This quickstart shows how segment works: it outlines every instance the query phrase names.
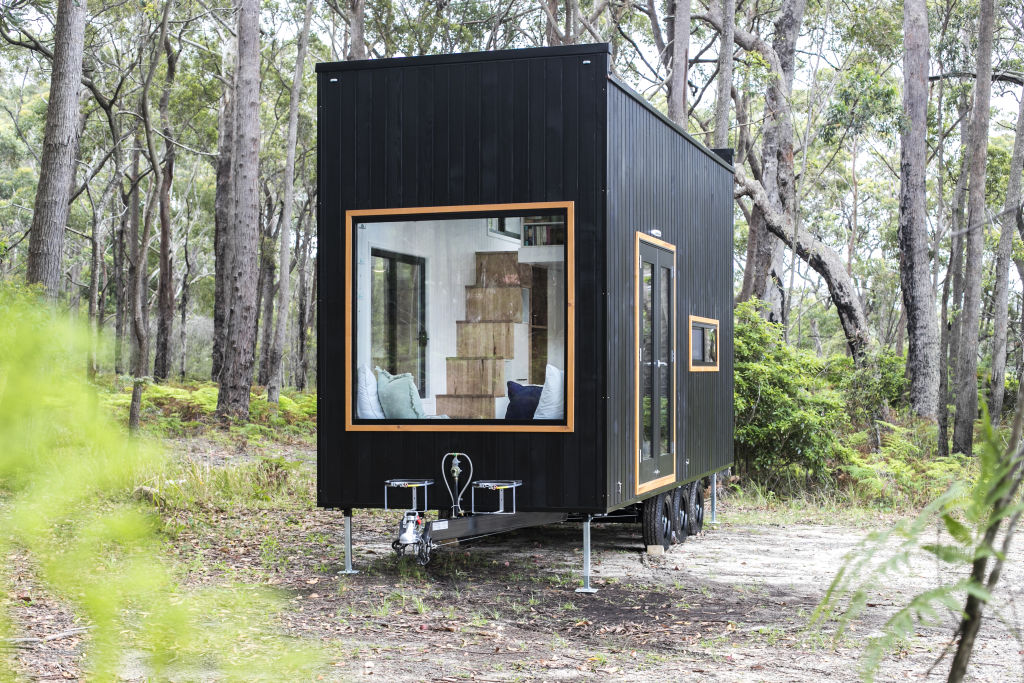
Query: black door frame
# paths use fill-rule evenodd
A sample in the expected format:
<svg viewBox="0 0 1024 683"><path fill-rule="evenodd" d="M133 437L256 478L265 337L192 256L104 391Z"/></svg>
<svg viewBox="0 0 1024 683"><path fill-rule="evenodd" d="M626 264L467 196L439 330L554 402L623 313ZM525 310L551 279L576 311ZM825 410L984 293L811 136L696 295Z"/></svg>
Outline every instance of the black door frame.
<svg viewBox="0 0 1024 683"><path fill-rule="evenodd" d="M372 247L370 252L371 260L376 257L420 267L419 294L419 313L418 320L419 362L420 376L415 378L421 398L426 396L427 358L426 350L429 339L426 326L426 258ZM389 371L397 372L397 307L396 298L388 295L386 319L388 321L387 348ZM397 290L397 270L389 267L388 282L389 291Z"/></svg>

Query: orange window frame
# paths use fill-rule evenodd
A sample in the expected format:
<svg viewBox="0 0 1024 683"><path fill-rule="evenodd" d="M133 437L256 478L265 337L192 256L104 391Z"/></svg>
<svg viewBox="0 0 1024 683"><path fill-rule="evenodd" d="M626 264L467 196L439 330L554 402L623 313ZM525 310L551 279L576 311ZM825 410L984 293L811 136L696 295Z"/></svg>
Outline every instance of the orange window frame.
<svg viewBox="0 0 1024 683"><path fill-rule="evenodd" d="M515 203L359 210L345 211L345 271L346 283L345 308L345 430L356 432L574 432L575 362L575 225L574 202L570 201ZM354 344L354 294L351 280L354 267L354 228L359 218L389 216L403 218L429 214L437 215L482 214L493 212L524 211L534 212L553 209L566 211L566 285L565 424L497 424L484 422L480 424L454 423L444 420L427 420L411 423L393 424L374 422L355 422L353 379L355 373L353 354Z"/></svg>

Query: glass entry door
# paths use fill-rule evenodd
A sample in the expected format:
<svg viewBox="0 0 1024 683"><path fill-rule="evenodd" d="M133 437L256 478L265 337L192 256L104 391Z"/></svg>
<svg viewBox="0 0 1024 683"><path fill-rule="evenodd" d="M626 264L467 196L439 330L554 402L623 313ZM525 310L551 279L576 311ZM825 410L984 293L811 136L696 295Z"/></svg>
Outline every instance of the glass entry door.
<svg viewBox="0 0 1024 683"><path fill-rule="evenodd" d="M425 260L419 257L377 249L371 249L373 302L381 302L372 309L371 359L373 363L392 374L411 373L421 396L426 394L426 353L428 338L425 322Z"/></svg>
<svg viewBox="0 0 1024 683"><path fill-rule="evenodd" d="M675 404L675 330L676 326L675 277L675 251L672 245L637 234L636 326L637 396L636 406L637 494L675 480L676 409Z"/></svg>

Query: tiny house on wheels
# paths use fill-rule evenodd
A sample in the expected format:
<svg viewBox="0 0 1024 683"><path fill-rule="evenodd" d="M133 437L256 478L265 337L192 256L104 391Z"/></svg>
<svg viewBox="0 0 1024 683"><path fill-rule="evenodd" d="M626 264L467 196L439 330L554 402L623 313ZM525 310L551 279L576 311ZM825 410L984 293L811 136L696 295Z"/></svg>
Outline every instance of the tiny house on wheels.
<svg viewBox="0 0 1024 683"><path fill-rule="evenodd" d="M394 547L426 562L437 545L511 529L578 518L584 522L584 573L587 586L590 521L630 518L642 524L647 545L677 542L703 523L703 485L689 485L730 465L733 458L732 290L733 174L728 156L704 148L611 74L608 45L575 46L320 64L318 71L318 306L318 505L345 510L349 562L352 508L408 508L399 521Z"/></svg>

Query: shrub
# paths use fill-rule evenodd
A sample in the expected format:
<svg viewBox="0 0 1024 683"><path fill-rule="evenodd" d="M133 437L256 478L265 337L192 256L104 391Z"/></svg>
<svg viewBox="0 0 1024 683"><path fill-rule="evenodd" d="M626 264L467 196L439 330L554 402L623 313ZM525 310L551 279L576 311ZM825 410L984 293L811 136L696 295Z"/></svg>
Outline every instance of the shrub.
<svg viewBox="0 0 1024 683"><path fill-rule="evenodd" d="M841 392L851 421L861 427L869 427L890 410L900 410L905 404L908 382L905 372L905 358L886 350L869 353L858 368L849 356L832 356L825 364L826 378L829 384Z"/></svg>
<svg viewBox="0 0 1024 683"><path fill-rule="evenodd" d="M847 458L848 452L838 439L849 424L841 397L823 378L823 362L809 353L795 349L783 342L781 326L766 321L760 314L761 302L751 301L739 305L735 311L735 442L736 460L749 474L769 483L796 475L819 479L826 477L831 467Z"/></svg>
<svg viewBox="0 0 1024 683"><path fill-rule="evenodd" d="M0 585L6 584L11 565L5 561L15 549L26 555L41 584L65 603L91 627L84 646L88 673L94 680L115 680L128 657L139 657L148 679L289 680L308 678L324 659L316 648L277 634L270 620L279 605L271 593L250 587L234 586L192 592L177 584L174 568L163 555L157 514L131 499L137 481L166 481L164 458L146 441L129 438L109 420L90 385L80 380L89 343L88 336L30 293L0 287L0 457ZM271 466L263 475L276 486L284 485L279 466ZM10 620L0 602L0 637L11 631ZM6 661L0 657L0 681L15 678Z"/></svg>

